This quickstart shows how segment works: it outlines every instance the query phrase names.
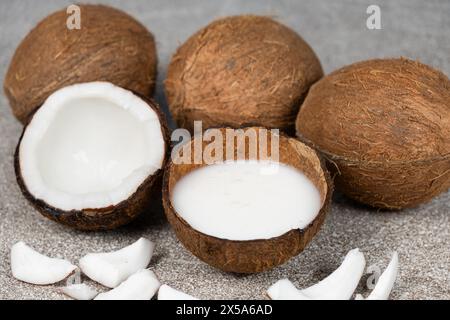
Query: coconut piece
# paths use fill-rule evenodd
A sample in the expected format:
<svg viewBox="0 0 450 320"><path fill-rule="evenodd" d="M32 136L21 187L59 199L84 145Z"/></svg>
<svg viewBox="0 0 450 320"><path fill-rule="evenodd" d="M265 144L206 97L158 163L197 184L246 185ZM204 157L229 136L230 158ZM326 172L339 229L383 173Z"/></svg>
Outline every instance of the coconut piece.
<svg viewBox="0 0 450 320"><path fill-rule="evenodd" d="M39 285L47 285L59 282L69 276L77 267L65 259L51 258L39 253L28 246L23 242L21 241L12 246L11 251L11 268L13 277L19 280L29 283Z"/></svg>
<svg viewBox="0 0 450 320"><path fill-rule="evenodd" d="M294 122L300 106L310 86L324 75L317 57L309 45L294 31L268 17L248 15L222 18L213 22L190 37L177 51L171 60L165 85L166 94L171 112L178 125L192 131L194 120L201 120L204 128L225 126L240 127L252 125L281 129L294 134Z"/></svg>
<svg viewBox="0 0 450 320"><path fill-rule="evenodd" d="M329 167L336 175L335 183L340 190L348 196L360 202L376 207L390 209L398 209L415 206L428 201L450 187L450 89L450 81L444 74L421 63L402 58L364 61L347 66L332 73L313 86L301 108L297 120L297 134L300 139L315 147L329 160Z"/></svg>
<svg viewBox="0 0 450 320"><path fill-rule="evenodd" d="M182 178L196 170L208 166L206 162L199 164L179 164L178 157L176 153L164 174L163 201L166 215L178 238L186 248L199 258L210 265L225 271L241 273L253 273L268 270L285 262L302 251L318 231L325 218L332 193L332 184L328 174L320 159L314 150L297 140L283 135L278 136L279 142L279 163L295 169L304 174L320 193L320 208L304 227L300 229L298 225L285 229L276 224L277 218L272 219L273 223L266 227L266 229L277 228L277 233L272 230L264 232L265 238L257 237L264 231L256 230L251 239L243 237L243 233L231 239L218 237L214 230L206 233L199 230L182 217L186 216L175 208L173 198L175 188ZM241 132L245 133L254 132L259 144L261 139L265 139L263 128L246 128ZM203 151L209 143L205 141L197 141L202 137L196 137L184 145L185 150L192 148L199 143L203 143ZM247 144L245 158L251 161L266 161L264 157L250 154ZM234 129L218 129L224 138L227 134L236 133ZM272 135L267 135L268 155L270 153ZM245 229L238 219L235 227ZM222 156L222 162L227 161L225 152ZM224 151L226 147L226 139L222 140ZM298 217L302 218L302 212L298 211ZM281 215L277 210L273 214ZM229 227L226 232L231 235ZM289 220L281 219L284 223Z"/></svg>
<svg viewBox="0 0 450 320"><path fill-rule="evenodd" d="M127 223L148 208L151 203L152 189L160 175L168 154L168 132L164 117L156 104L129 91L106 82L93 82L68 86L57 91L50 96L34 115L24 130L15 154L15 170L18 183L25 196L44 216L69 226L84 230L96 230L111 229Z"/></svg>
<svg viewBox="0 0 450 320"><path fill-rule="evenodd" d="M160 287L160 283L155 274L151 271L147 269L138 272L134 274L116 288L104 293L100 293L94 300L150 300L156 293Z"/></svg>
<svg viewBox="0 0 450 320"><path fill-rule="evenodd" d="M28 118L36 108L43 104L47 97L62 87L77 83L97 81L107 81L148 97L152 95L155 83L157 70L157 57L155 43L153 36L144 26L127 14L119 10L102 5L79 5L81 16L80 30L72 30L67 27L68 16L65 8L50 15L41 21L26 37L21 43L15 52L4 81L4 89L9 100L14 114L22 123L26 123Z"/></svg>
<svg viewBox="0 0 450 320"><path fill-rule="evenodd" d="M90 253L80 259L79 264L82 271L85 274L91 279L107 287L112 288L116 287L130 276L138 271L147 267L153 254L154 247L154 243L144 238L140 238L138 241L126 247L116 251L107 253Z"/></svg>
<svg viewBox="0 0 450 320"><path fill-rule="evenodd" d="M173 288L167 285L161 285L161 286L158 291L158 300L199 300L199 299L180 291Z"/></svg>
<svg viewBox="0 0 450 320"><path fill-rule="evenodd" d="M271 299L276 300L349 300L352 296L363 274L365 266L365 259L363 254L357 249L352 249L346 256L340 267L327 277L318 283L312 286L302 290L298 290L289 280L285 279L279 281L270 287L267 292Z"/></svg>
<svg viewBox="0 0 450 320"><path fill-rule="evenodd" d="M289 279L283 279L278 281L270 287L267 291L268 296L273 300L311 300L311 298L307 297L299 290L295 286Z"/></svg>
<svg viewBox="0 0 450 320"><path fill-rule="evenodd" d="M73 299L78 300L91 300L95 298L98 294L98 292L93 288L83 283L79 283L81 284L74 284L59 288L59 291Z"/></svg>
<svg viewBox="0 0 450 320"><path fill-rule="evenodd" d="M394 252L390 262L378 280L374 288L370 294L366 299L360 294L356 296L355 300L387 300L394 285L398 272L398 256L397 252Z"/></svg>

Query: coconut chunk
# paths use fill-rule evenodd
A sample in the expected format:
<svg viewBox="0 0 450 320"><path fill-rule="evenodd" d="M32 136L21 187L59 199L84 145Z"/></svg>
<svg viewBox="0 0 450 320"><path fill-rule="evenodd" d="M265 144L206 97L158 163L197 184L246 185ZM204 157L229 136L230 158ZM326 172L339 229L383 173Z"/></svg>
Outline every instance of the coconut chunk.
<svg viewBox="0 0 450 320"><path fill-rule="evenodd" d="M94 289L83 283L79 284L74 284L59 288L59 291L68 296L76 300L91 300L98 295L98 292Z"/></svg>
<svg viewBox="0 0 450 320"><path fill-rule="evenodd" d="M151 270L145 269L134 274L116 288L104 293L99 294L94 300L149 300L153 297L160 287L160 283L155 274Z"/></svg>
<svg viewBox="0 0 450 320"><path fill-rule="evenodd" d="M387 300L394 285L398 272L398 253L394 251L390 262L378 280L374 288L370 294L365 300ZM359 294L355 298L355 300L364 300L363 296Z"/></svg>
<svg viewBox="0 0 450 320"><path fill-rule="evenodd" d="M270 298L274 300L303 300L307 299L316 300L349 300L352 296L363 274L365 266L365 259L363 254L357 249L353 249L348 253L340 266L331 274L326 278L314 285L305 289L301 290L296 289L294 285L287 279L281 280L270 287L267 292Z"/></svg>
<svg viewBox="0 0 450 320"><path fill-rule="evenodd" d="M277 282L268 289L267 292L269 296L272 300L312 300L307 297L298 290L290 280L286 279L282 279Z"/></svg>
<svg viewBox="0 0 450 320"><path fill-rule="evenodd" d="M164 284L159 288L158 295L158 300L199 300L199 299L180 291L173 288L169 286Z"/></svg>
<svg viewBox="0 0 450 320"><path fill-rule="evenodd" d="M144 238L140 238L138 241L124 248L117 251L106 253L90 253L80 259L79 264L82 271L85 274L91 279L107 287L112 288L116 287L130 276L138 271L147 267L151 259L154 248L154 243Z"/></svg>
<svg viewBox="0 0 450 320"><path fill-rule="evenodd" d="M11 251L11 268L13 276L17 279L29 283L39 285L46 285L56 283L68 277L77 267L65 259L51 258L39 253L21 241L12 246Z"/></svg>

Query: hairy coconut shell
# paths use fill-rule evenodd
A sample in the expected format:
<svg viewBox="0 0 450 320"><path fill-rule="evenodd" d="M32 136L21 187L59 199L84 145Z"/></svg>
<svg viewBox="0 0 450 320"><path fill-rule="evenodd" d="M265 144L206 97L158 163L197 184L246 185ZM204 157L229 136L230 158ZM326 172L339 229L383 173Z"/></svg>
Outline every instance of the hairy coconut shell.
<svg viewBox="0 0 450 320"><path fill-rule="evenodd" d="M226 126L239 127L254 125L281 129L294 134L295 120L299 108L310 86L322 77L323 73L320 62L311 48L299 35L287 27L267 17L255 16L234 16L215 21L192 36L177 50L170 63L165 88L170 110L177 124L192 131L194 119L203 121L203 128Z"/></svg>
<svg viewBox="0 0 450 320"><path fill-rule="evenodd" d="M246 241L238 241L223 239L207 235L192 228L175 210L171 202L171 196L175 185L181 178L194 170L207 165L208 164L176 164L169 162L164 175L163 188L163 203L166 215L178 238L187 249L200 259L212 266L228 272L245 273L253 273L268 270L285 262L300 253L316 234L325 220L333 190L333 185L325 166L316 152L311 148L296 139L281 135L279 142L279 161L302 171L314 184L318 189L322 198L322 208L313 221L303 230L295 229L275 238L267 239L258 239ZM192 155L195 139L201 139L201 137L196 137L188 143L183 148L192 148ZM245 155L245 159L252 159L247 150ZM268 150L270 155L270 135L268 135ZM221 131L224 137L226 129L224 127ZM209 142L202 142L204 149ZM222 145L226 145L225 138ZM258 128L247 128L246 130Z"/></svg>
<svg viewBox="0 0 450 320"><path fill-rule="evenodd" d="M418 62L402 58L364 61L337 70L314 85L301 108L297 121L297 132L300 139L308 141L330 160L330 168L337 173L335 181L337 188L356 200L374 207L393 209L415 206L429 200L450 187L450 81L444 74Z"/></svg>
<svg viewBox="0 0 450 320"><path fill-rule="evenodd" d="M165 158L161 169L157 170L154 174L148 177L129 198L115 205L103 208L88 208L81 210L77 210L65 211L54 207L48 204L43 200L35 198L28 190L24 182L20 166L19 151L22 138L32 117L30 117L29 121L25 126L15 151L14 159L14 163L16 178L21 191L25 197L41 214L50 219L73 228L86 231L107 230L113 229L129 223L139 215L151 209L152 204L155 199L154 195L160 192L161 182L164 168L169 158L170 140L170 136L165 117L156 102L139 94L135 93L149 105L158 115L165 144Z"/></svg>
<svg viewBox="0 0 450 320"><path fill-rule="evenodd" d="M24 124L35 108L41 105L49 95L61 88L72 84L96 81L106 81L148 97L153 94L157 69L157 56L154 38L148 30L133 18L123 12L113 8L101 5L80 5L81 13L81 29L68 30L67 25L68 15L65 9L54 13L43 20L29 33L16 50L4 82L4 90L9 99L14 115Z"/></svg>

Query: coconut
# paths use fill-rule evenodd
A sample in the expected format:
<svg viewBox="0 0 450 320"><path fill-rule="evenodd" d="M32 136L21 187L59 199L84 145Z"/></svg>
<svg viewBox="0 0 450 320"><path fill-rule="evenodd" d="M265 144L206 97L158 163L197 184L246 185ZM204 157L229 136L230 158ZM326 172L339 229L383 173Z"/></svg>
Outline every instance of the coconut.
<svg viewBox="0 0 450 320"><path fill-rule="evenodd" d="M80 5L81 19L81 28L72 30L67 27L67 21L69 17L65 9L52 14L40 22L26 37L21 43L15 52L4 82L4 90L9 99L14 115L24 124L30 114L45 101L50 94L63 87L77 83L97 81L107 81L128 89L148 97L152 95L155 83L157 58L154 39L151 33L143 26L133 18L123 12L113 8L101 5Z"/></svg>
<svg viewBox="0 0 450 320"><path fill-rule="evenodd" d="M335 181L337 188L350 197L360 202L379 208L396 209L415 206L425 202L450 188L450 104L450 81L444 74L421 63L402 58L373 60L356 63L336 71L324 78L312 87L299 113L296 126L299 138L314 146L318 150L329 160L329 167L336 175Z"/></svg>
<svg viewBox="0 0 450 320"><path fill-rule="evenodd" d="M363 253L356 248L348 252L341 265L332 273L324 279L317 283L305 289L299 290L287 279L283 279L278 281L267 290L268 296L273 300L349 300L353 295L364 272L366 262Z"/></svg>
<svg viewBox="0 0 450 320"><path fill-rule="evenodd" d="M298 110L310 86L323 76L321 65L313 50L299 35L289 28L267 17L249 15L228 17L213 22L193 35L177 50L170 63L165 88L171 113L179 126L193 131L193 120L203 120L203 128L224 126L239 127L254 125L282 129L293 133Z"/></svg>
<svg viewBox="0 0 450 320"><path fill-rule="evenodd" d="M66 225L85 230L111 229L129 222L151 206L152 188L159 177L168 155L168 132L164 117L154 102L107 82L93 82L68 86L53 93L37 111L25 127L15 154L15 170L18 183L24 195L43 215Z"/></svg>
<svg viewBox="0 0 450 320"><path fill-rule="evenodd" d="M234 181L227 186L223 183L229 179L227 164L231 159L227 157L225 152L213 163L203 160L196 163L178 161L184 153L201 145L205 153L209 144L198 135L184 145L180 152L172 154L172 160L166 168L163 185L163 202L166 215L178 238L186 248L199 258L210 265L225 271L241 273L252 273L265 271L281 264L300 253L317 233L325 218L332 194L332 184L328 174L319 157L314 150L297 140L284 135L262 135L262 128L243 128L242 133L256 132L259 148L263 139L267 136L267 155L277 151L272 146L272 140L277 138L279 147L278 172L285 170L281 166L290 167L288 173L292 175L305 175L317 191L319 204L317 211L312 214L305 212L308 208L294 207L307 201L309 193L296 193L296 190L287 190L284 180L278 181L270 173L270 167L260 167L267 170L267 177L262 174L256 177L261 181L257 184L268 192L256 188L256 194L248 195L250 191L245 184L255 176L251 170L245 175L236 177L232 171ZM205 176L204 181L197 179L194 184L186 184L182 181L213 166L219 166L218 175ZM250 141L245 139L245 159L251 162L260 163L268 159L260 153L255 155L250 152ZM176 193L182 190L191 193L191 202L187 201L190 197L180 197L192 208L198 207L198 212L193 211L182 205L184 201L176 201ZM227 138L217 144L227 149L228 134L239 130L221 128L217 130ZM257 206L270 209L263 212L255 211ZM239 154L238 144L234 144L233 154ZM230 203L239 211L226 209ZM282 199L286 199L290 204L288 210ZM270 194L267 188L277 190L274 194ZM286 198L284 192L292 195ZM219 197L222 189L224 197ZM293 200L299 201L291 206Z"/></svg>

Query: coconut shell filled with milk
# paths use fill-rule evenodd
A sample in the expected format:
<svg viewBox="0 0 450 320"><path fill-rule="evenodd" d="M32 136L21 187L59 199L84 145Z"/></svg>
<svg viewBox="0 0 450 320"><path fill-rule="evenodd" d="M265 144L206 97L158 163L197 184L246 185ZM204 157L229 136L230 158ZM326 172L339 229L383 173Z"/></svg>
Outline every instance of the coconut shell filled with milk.
<svg viewBox="0 0 450 320"><path fill-rule="evenodd" d="M177 51L170 62L165 86L169 107L175 121L181 127L193 130L194 121L198 120L203 122L203 128L227 126L237 128L247 126L261 126L280 129L294 134L295 120L300 105L304 99L310 86L323 76L321 65L316 55L309 45L295 31L268 17L248 15L223 18L213 22L193 35Z"/></svg>
<svg viewBox="0 0 450 320"><path fill-rule="evenodd" d="M179 163L178 158L180 154L193 151L198 143L206 150L208 143L201 140L201 136L195 138L183 146L180 153L175 156L167 167L164 178L163 189L163 203L167 217L177 236L186 248L203 261L215 267L228 272L247 273L261 272L282 264L301 252L319 230L325 218L333 190L332 183L322 162L314 150L297 140L283 135L278 136L279 142L279 159L277 163L305 176L318 193L318 209L301 228L294 226L284 226L275 233L273 231L278 228L277 221L283 221L285 213L282 203L278 202L278 209L271 212L270 223L265 224L261 230L255 228L264 219L258 219L259 212L253 212L244 207L253 208L254 203L245 198L248 190L237 191L239 181L224 188L220 177L227 176L226 172L218 176L211 175L206 188L196 191L198 185L205 185L203 182L192 185L192 201L199 203L198 199L213 197L218 200L216 205L211 207L204 202L205 206L197 207L205 214L202 221L193 219L192 213L195 217L196 212L192 212L188 216L188 210L175 202L175 193L184 180L204 170L233 163L228 162L229 158L223 154L213 163L202 162L197 164L191 163ZM228 230L217 231L219 227L226 228L224 216L217 216L218 211L226 215L227 211L221 211L213 207L228 206L225 198L216 197L221 190L242 197L234 200L244 204L238 206L241 216L232 221ZM268 159L263 156L250 154L248 144L244 151L246 161L257 163ZM254 200L263 203L265 199L278 199L278 195L260 194ZM246 128L243 132L247 133L252 130L256 131L258 141L264 138L259 128ZM271 154L271 141L275 136L268 135L268 150ZM247 181L252 177L243 175L236 180ZM302 217L302 209L298 208L293 214ZM226 137L226 132L234 129L217 129ZM296 199L302 199L302 195L294 192ZM263 180L256 188L260 187L267 181ZM284 188L279 187L277 192L283 192ZM255 217L252 222L246 215ZM221 143L226 148L225 138ZM234 148L234 154L238 155L238 150ZM258 233L248 234L256 229ZM205 228L209 225L211 230ZM284 181L277 181L278 184Z"/></svg>
<svg viewBox="0 0 450 320"><path fill-rule="evenodd" d="M153 35L142 25L129 15L119 10L101 5L79 5L80 11L80 29L70 29L66 26L70 16L65 9L54 13L42 20L26 37L20 44L13 57L4 81L4 89L14 114L23 124L36 108L40 106L51 93L63 87L77 83L97 81L107 81L140 94L147 97L151 97L155 85L157 57Z"/></svg>
<svg viewBox="0 0 450 320"><path fill-rule="evenodd" d="M428 201L435 196L447 190L450 184L450 81L444 74L422 63L401 58L396 59L372 60L356 63L333 72L313 86L301 109L297 119L297 134L301 139L310 143L329 160L329 167L336 175L335 181L337 188L353 199L371 206L390 209L398 209L415 206Z"/></svg>

